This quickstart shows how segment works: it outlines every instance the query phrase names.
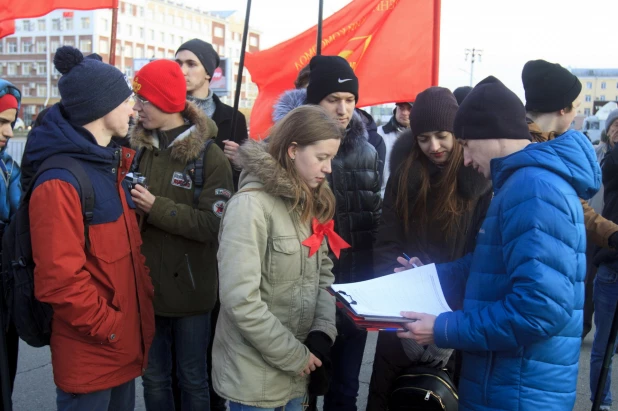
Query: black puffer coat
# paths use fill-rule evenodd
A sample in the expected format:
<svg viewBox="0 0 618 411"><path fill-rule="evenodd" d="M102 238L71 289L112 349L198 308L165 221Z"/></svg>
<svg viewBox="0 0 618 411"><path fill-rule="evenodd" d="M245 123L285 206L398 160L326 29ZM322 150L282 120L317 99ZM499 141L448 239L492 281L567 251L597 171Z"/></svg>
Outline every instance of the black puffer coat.
<svg viewBox="0 0 618 411"><path fill-rule="evenodd" d="M328 182L336 197L335 231L353 247L342 251L339 259L333 258L334 264L333 272L337 283L357 282L373 278L373 244L375 240L380 219L382 206L380 192L380 167L382 163L375 148L368 141L369 137L363 120L359 114L355 111L337 155L332 162L332 172L328 177ZM285 116L288 112L304 103L306 96L306 90L292 90L284 93L276 105L272 116L275 122Z"/></svg>
<svg viewBox="0 0 618 411"><path fill-rule="evenodd" d="M602 162L602 179L604 190L604 205L602 215L604 218L618 224L618 149L614 148L607 152ZM599 248L592 262L598 266L602 264L610 265L613 270L618 270L618 250L607 248Z"/></svg>

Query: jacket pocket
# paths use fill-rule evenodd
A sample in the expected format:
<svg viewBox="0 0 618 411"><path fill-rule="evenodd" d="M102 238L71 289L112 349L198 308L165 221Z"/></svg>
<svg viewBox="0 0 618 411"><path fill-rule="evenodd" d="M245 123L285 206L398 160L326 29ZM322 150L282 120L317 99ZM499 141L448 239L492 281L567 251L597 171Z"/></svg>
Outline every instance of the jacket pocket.
<svg viewBox="0 0 618 411"><path fill-rule="evenodd" d="M101 224L89 225L90 253L98 259L106 263L111 264L127 256L131 251L127 229L122 215L119 219L114 222Z"/></svg>
<svg viewBox="0 0 618 411"><path fill-rule="evenodd" d="M269 277L275 281L291 281L298 280L301 276L301 247L299 239L295 236L279 237L272 238L270 246Z"/></svg>

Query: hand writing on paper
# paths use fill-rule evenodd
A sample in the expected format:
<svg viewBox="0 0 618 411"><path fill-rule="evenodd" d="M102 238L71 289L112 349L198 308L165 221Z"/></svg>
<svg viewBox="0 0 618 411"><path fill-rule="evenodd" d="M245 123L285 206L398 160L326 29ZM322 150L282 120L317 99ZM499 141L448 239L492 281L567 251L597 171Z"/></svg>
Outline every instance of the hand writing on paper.
<svg viewBox="0 0 618 411"><path fill-rule="evenodd" d="M306 376L317 369L317 367L321 367L323 365L322 364L321 360L317 358L314 354L310 353L310 358L308 363L304 370L300 372L301 377L302 376Z"/></svg>
<svg viewBox="0 0 618 411"><path fill-rule="evenodd" d="M399 272L415 268L414 266L415 264L418 268L419 267L424 265L419 258L415 257L413 257L409 260L404 257L401 256L397 258L397 262L403 266L401 267L396 267L393 272Z"/></svg>
<svg viewBox="0 0 618 411"><path fill-rule="evenodd" d="M427 345L434 344L434 327L436 316L430 314L410 312L401 312L401 315L412 320L416 320L415 322L405 323L402 325L408 332L398 332L398 336L401 338L405 338L412 339L421 345Z"/></svg>

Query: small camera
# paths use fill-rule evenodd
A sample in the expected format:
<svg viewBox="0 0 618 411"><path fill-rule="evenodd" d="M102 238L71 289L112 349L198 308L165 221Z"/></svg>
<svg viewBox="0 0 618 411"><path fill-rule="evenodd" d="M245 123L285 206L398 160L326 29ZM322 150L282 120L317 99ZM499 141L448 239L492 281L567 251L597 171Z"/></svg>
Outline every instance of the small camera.
<svg viewBox="0 0 618 411"><path fill-rule="evenodd" d="M127 186L129 190L130 191L135 188L136 185L140 185L144 187L146 187L146 176L144 176L140 173L136 172L131 172L133 173L128 173L124 179L127 184Z"/></svg>

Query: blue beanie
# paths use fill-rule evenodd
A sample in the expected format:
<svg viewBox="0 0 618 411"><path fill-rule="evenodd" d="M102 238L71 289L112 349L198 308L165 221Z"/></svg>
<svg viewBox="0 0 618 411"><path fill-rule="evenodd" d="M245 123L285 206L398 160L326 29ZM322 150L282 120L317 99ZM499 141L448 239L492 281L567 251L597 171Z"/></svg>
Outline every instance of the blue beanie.
<svg viewBox="0 0 618 411"><path fill-rule="evenodd" d="M82 126L103 117L116 108L132 94L132 89L130 83L124 74L115 67L92 58L84 58L83 54L77 49L69 46L64 46L57 49L54 59L54 64L56 68L62 75L58 83L59 90L64 108L70 121L73 125Z"/></svg>

